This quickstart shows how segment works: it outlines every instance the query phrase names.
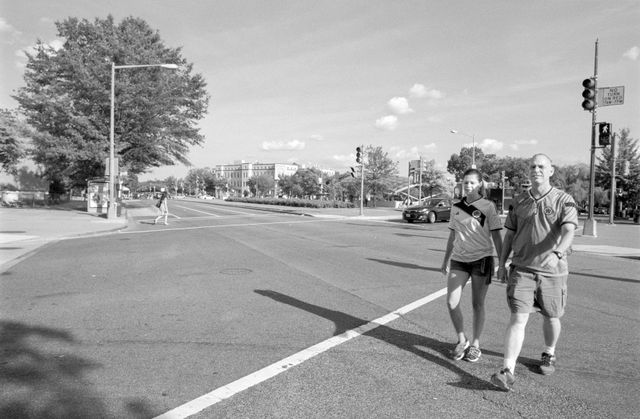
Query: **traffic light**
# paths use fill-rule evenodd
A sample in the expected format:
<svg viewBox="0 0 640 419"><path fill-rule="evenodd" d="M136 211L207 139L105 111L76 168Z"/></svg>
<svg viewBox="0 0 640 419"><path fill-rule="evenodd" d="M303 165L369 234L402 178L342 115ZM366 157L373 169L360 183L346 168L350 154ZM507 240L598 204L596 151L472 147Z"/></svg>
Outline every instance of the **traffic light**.
<svg viewBox="0 0 640 419"><path fill-rule="evenodd" d="M582 95L584 99L582 103L583 109L587 111L593 111L596 107L596 83L594 78L588 78L583 81L582 85L584 88Z"/></svg>
<svg viewBox="0 0 640 419"><path fill-rule="evenodd" d="M605 123L599 123L599 142L600 146L606 146L610 145L611 141L611 124L609 123L603 122Z"/></svg>
<svg viewBox="0 0 640 419"><path fill-rule="evenodd" d="M361 147L357 147L356 150L356 162L358 163L362 163L362 156L361 151L362 153Z"/></svg>
<svg viewBox="0 0 640 419"><path fill-rule="evenodd" d="M350 175L354 178L356 177L355 173L355 169L354 167L350 167Z"/></svg>

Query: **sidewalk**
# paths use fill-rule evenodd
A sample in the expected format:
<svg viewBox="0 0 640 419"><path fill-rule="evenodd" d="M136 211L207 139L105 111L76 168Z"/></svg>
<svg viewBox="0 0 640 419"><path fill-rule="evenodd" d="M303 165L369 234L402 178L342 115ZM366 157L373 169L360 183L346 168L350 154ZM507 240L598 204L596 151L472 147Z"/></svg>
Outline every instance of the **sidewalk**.
<svg viewBox="0 0 640 419"><path fill-rule="evenodd" d="M80 201L70 201L53 207L17 208L0 208L0 272L3 272L29 255L40 247L48 243L69 238L87 236L113 231L126 227L127 223L126 216L113 220L108 220L102 215L86 213L86 202Z"/></svg>

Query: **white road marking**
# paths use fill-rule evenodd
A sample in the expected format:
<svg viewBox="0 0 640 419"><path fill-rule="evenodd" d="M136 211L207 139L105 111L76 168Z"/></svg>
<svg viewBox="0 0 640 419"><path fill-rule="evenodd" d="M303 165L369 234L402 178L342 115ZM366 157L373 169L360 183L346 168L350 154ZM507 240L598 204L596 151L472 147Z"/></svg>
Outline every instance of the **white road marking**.
<svg viewBox="0 0 640 419"><path fill-rule="evenodd" d="M251 213L243 211L233 210L227 208L219 207L221 206L216 206L216 210L226 212L245 215L256 215L256 214ZM205 207L211 208L211 205L204 204L200 203L196 203L196 205L203 206L207 206Z"/></svg>
<svg viewBox="0 0 640 419"><path fill-rule="evenodd" d="M216 217L220 217L220 215L212 213L199 210L188 207L177 205L176 206L176 207L204 214Z"/></svg>
<svg viewBox="0 0 640 419"><path fill-rule="evenodd" d="M148 234L165 232L170 231L186 231L190 230L213 229L236 227L247 227L267 225L290 224L310 223L329 222L336 221L334 220L312 220L296 221L261 222L257 223L242 223L219 225L199 226L185 227L169 228L155 229L136 231L124 231L120 230L115 233L119 234Z"/></svg>
<svg viewBox="0 0 640 419"><path fill-rule="evenodd" d="M213 405L249 388L261 383L330 349L388 323L446 294L446 287L438 291L411 303L366 324L328 339L281 360L264 368L221 387L173 409L155 418L156 419L172 419L185 418L195 414Z"/></svg>

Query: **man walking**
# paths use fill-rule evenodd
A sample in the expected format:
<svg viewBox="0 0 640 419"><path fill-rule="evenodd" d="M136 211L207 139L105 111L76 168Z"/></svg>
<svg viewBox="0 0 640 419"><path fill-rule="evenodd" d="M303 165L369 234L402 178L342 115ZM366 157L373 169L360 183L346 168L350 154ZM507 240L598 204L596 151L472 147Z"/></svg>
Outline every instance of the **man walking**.
<svg viewBox="0 0 640 419"><path fill-rule="evenodd" d="M561 330L560 319L564 313L567 295L568 266L566 256L571 245L578 222L577 206L571 196L551 186L550 179L554 172L550 158L543 154L535 154L531 160L530 171L531 188L517 198L505 222L506 233L504 238L498 271L498 278L507 284L507 298L511 314L505 337L503 368L491 377L491 382L501 389L510 391L515 381L515 365L523 344L526 326L530 312L536 307L543 316L543 333L545 344L541 359L540 372L545 375L555 372L555 349ZM505 265L512 251L513 255L508 276L505 270Z"/></svg>

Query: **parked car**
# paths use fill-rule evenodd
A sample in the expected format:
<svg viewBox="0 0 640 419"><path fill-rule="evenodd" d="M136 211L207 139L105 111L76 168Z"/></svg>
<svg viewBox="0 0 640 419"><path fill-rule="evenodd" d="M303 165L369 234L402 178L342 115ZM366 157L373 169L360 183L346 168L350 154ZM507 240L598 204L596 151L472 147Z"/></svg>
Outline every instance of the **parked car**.
<svg viewBox="0 0 640 419"><path fill-rule="evenodd" d="M432 223L439 221L449 221L452 204L452 200L447 198L431 198L421 203L421 204L409 207L403 210L402 217L405 220L409 223L421 221Z"/></svg>

